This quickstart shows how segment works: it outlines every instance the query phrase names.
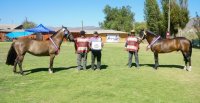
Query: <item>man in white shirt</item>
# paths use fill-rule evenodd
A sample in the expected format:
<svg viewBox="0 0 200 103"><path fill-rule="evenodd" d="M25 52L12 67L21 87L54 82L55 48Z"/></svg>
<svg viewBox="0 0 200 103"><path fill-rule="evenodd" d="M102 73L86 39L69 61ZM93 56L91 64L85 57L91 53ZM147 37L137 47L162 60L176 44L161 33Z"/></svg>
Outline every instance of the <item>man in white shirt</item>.
<svg viewBox="0 0 200 103"><path fill-rule="evenodd" d="M91 63L91 67L94 71L95 69L95 60L97 57L97 69L101 70L99 69L101 69L101 52L103 45L102 39L99 35L97 31L95 31L93 35L94 36L90 38L90 42L91 56L92 62Z"/></svg>

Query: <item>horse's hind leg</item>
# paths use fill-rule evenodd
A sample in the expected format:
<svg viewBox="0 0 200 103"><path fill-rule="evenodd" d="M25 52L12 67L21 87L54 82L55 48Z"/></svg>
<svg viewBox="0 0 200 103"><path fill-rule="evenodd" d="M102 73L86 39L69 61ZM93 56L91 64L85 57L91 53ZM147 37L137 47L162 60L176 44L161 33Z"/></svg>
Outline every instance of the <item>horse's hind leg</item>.
<svg viewBox="0 0 200 103"><path fill-rule="evenodd" d="M185 63L184 70L187 70L187 64L188 60L187 59L187 55L186 57L187 54L182 51L182 52L184 59Z"/></svg>
<svg viewBox="0 0 200 103"><path fill-rule="evenodd" d="M188 56L187 57L189 63L189 67L186 69L189 71L193 70L192 69L191 62L191 58L192 57Z"/></svg>
<svg viewBox="0 0 200 103"><path fill-rule="evenodd" d="M154 53L154 56L155 64L154 68L157 70L159 65L158 60L158 53Z"/></svg>
<svg viewBox="0 0 200 103"><path fill-rule="evenodd" d="M24 55L20 55L18 58L18 63L20 70L20 74L23 75L24 73L23 74L22 64L24 57Z"/></svg>
<svg viewBox="0 0 200 103"><path fill-rule="evenodd" d="M13 72L16 73L17 73L16 70L18 62L18 55L17 58L15 60L13 68Z"/></svg>
<svg viewBox="0 0 200 103"><path fill-rule="evenodd" d="M53 73L52 69L53 67L53 63L55 56L55 54L51 54L50 57L50 62L49 69L49 73Z"/></svg>

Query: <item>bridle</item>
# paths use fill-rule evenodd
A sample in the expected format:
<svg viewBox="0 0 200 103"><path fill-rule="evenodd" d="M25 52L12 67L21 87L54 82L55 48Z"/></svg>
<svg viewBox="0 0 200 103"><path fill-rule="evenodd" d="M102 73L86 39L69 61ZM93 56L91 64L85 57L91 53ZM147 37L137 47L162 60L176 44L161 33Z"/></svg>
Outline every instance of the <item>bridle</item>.
<svg viewBox="0 0 200 103"><path fill-rule="evenodd" d="M144 38L145 38L146 34L145 30L144 32L143 30L143 34L142 38L138 37L141 42Z"/></svg>
<svg viewBox="0 0 200 103"><path fill-rule="evenodd" d="M64 38L65 36L67 40L71 34L69 30L68 31L67 27L62 26L64 34Z"/></svg>

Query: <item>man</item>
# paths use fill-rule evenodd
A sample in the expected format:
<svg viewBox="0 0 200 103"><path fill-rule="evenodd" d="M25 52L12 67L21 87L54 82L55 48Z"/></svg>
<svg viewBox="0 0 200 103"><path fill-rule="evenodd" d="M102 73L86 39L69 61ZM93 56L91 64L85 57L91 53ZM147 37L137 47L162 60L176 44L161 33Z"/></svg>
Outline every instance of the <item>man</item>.
<svg viewBox="0 0 200 103"><path fill-rule="evenodd" d="M135 32L136 31L132 30L128 37L127 37L125 45L126 50L129 52L128 63L129 68L133 67L132 66L132 59L134 53L135 59L135 63L137 68L139 68L138 52L139 48L139 40L138 40L136 36L135 38Z"/></svg>
<svg viewBox="0 0 200 103"><path fill-rule="evenodd" d="M75 41L75 48L77 55L77 66L78 64L77 69L80 70L83 68L85 70L86 70L87 60L87 54L89 51L89 40L85 35L85 31L80 31L80 37L76 38Z"/></svg>
<svg viewBox="0 0 200 103"><path fill-rule="evenodd" d="M102 39L99 35L97 31L95 31L93 35L94 36L90 38L90 42L91 54L91 61L92 59L91 63L91 67L94 71L95 69L95 60L97 57L97 69L99 69L100 71L101 67L101 51L103 46Z"/></svg>

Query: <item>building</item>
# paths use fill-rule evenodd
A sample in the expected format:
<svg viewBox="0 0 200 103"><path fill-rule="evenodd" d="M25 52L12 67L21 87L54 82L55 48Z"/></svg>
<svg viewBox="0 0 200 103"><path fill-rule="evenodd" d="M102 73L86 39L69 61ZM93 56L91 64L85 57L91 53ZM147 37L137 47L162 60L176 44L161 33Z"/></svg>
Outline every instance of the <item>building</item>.
<svg viewBox="0 0 200 103"><path fill-rule="evenodd" d="M96 31L97 31L102 38L103 42L111 42L109 43L116 42L125 42L125 38L129 35L127 34L129 33L120 31L112 30L108 30L102 29L98 27L97 27L87 26L89 27L84 27L85 33L86 31L86 36L88 37L92 37L95 30ZM10 39L5 36L5 34L12 32L23 31L24 31L23 26L21 25L17 25L11 24L13 25L7 24L1 24L0 27L0 42L4 41L8 41ZM68 28L69 30L75 38L79 36L80 36L80 31L83 29L79 27L77 28ZM46 33L42 33L42 34L40 38L40 40L45 40L47 39L52 35L54 34ZM37 39L37 34L33 34L28 36L22 37L19 38L28 38ZM50 27L52 30L56 31L60 29L60 27L55 27L57 28L53 27L55 28Z"/></svg>
<svg viewBox="0 0 200 103"><path fill-rule="evenodd" d="M8 38L5 36L6 34L14 31L18 31L23 29L23 26L22 25L10 24L0 24L0 42L7 41Z"/></svg>
<svg viewBox="0 0 200 103"><path fill-rule="evenodd" d="M128 34L129 33L120 31L112 30L107 30L99 28L93 28L89 27L91 28L85 28L84 26L85 30L84 31L86 32L86 36L88 37L92 37L95 30L96 31L97 31L102 38L103 42L111 42L109 43L114 42L125 42L126 37L127 38ZM79 36L80 36L80 31L83 29L79 28L69 28L69 30L73 35L75 38Z"/></svg>

